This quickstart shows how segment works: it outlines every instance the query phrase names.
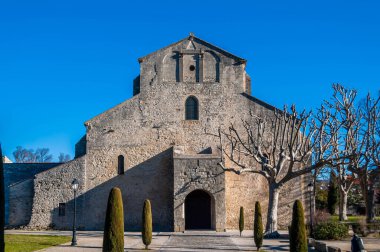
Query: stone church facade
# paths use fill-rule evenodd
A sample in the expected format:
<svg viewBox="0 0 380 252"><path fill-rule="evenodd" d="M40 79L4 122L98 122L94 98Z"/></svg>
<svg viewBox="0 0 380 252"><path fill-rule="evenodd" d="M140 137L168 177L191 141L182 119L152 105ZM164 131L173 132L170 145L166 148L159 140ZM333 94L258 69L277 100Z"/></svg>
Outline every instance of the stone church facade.
<svg viewBox="0 0 380 252"><path fill-rule="evenodd" d="M245 207L247 229L251 229L255 201L260 201L265 210L268 199L268 191L265 179L255 174L238 175L222 171L220 166L221 154L218 149L218 139L206 132L215 132L219 126L224 126L242 119L250 120L251 113L272 115L274 107L252 96L250 79L245 70L247 61L192 35L139 59L141 73L133 82L133 97L85 122L86 134L76 145L76 157L73 161L47 168L22 181L12 184L9 188L8 225L36 228L70 229L72 225L73 197L71 183L75 177L80 182L77 200L77 221L79 229L90 230L103 230L107 200L110 189L116 186L120 188L123 194L125 226L126 230L140 230L142 206L145 199L151 199L154 231L182 231L186 229L210 229L219 231L238 228L239 206ZM279 208L279 225L285 227L290 223L291 206L295 199L305 199L306 182L304 176L293 180L282 189Z"/></svg>

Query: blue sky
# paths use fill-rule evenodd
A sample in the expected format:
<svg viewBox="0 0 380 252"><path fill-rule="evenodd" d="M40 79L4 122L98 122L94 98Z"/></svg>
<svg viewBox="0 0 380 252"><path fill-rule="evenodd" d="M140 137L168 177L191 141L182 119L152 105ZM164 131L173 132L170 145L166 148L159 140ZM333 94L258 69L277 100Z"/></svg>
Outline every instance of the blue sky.
<svg viewBox="0 0 380 252"><path fill-rule="evenodd" d="M73 156L75 143L85 132L83 122L132 96L132 79L139 74L138 58L185 37L191 32L201 38L248 60L247 71L252 79L252 95L278 107L294 103L300 108L313 109L331 94L331 83L339 83L358 90L360 96L365 96L366 92L376 93L380 88L380 1L291 1L162 1L23 1L13 0L0 2L0 105L2 109L0 120L0 141L5 155L12 157L13 150L19 145L29 148L48 147L56 158L61 151Z"/></svg>

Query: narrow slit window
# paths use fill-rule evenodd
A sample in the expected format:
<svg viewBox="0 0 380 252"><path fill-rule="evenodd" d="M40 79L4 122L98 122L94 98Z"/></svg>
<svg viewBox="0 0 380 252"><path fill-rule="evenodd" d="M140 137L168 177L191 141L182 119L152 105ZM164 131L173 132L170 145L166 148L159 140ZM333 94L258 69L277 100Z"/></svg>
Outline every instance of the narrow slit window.
<svg viewBox="0 0 380 252"><path fill-rule="evenodd" d="M119 155L118 158L118 175L124 174L124 157L123 155Z"/></svg>
<svg viewBox="0 0 380 252"><path fill-rule="evenodd" d="M65 216L66 204L64 203L59 203L59 216Z"/></svg>
<svg viewBox="0 0 380 252"><path fill-rule="evenodd" d="M191 96L187 98L185 105L185 119L188 120L198 120L199 118L199 110L198 101L195 97Z"/></svg>

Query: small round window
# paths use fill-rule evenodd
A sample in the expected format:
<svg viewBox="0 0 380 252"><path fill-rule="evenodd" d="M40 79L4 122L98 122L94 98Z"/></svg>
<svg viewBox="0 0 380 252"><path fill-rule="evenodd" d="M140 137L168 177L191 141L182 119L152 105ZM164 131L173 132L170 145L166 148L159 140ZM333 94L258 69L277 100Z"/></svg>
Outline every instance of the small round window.
<svg viewBox="0 0 380 252"><path fill-rule="evenodd" d="M189 69L191 70L189 71L194 71L195 70L195 66L194 65L190 65Z"/></svg>

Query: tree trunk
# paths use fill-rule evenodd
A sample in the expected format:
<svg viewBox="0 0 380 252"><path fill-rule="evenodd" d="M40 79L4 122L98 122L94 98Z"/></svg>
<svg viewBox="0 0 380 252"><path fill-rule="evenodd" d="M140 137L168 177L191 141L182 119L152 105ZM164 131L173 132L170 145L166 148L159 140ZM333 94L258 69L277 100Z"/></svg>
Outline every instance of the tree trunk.
<svg viewBox="0 0 380 252"><path fill-rule="evenodd" d="M339 208L339 219L340 221L344 221L348 219L347 216L347 197L348 193L342 189L340 189L340 196L339 203L340 201Z"/></svg>
<svg viewBox="0 0 380 252"><path fill-rule="evenodd" d="M278 238L279 234L277 230L278 207L278 204L280 188L275 184L269 184L269 200L267 216L267 220L265 233L265 237L268 238Z"/></svg>
<svg viewBox="0 0 380 252"><path fill-rule="evenodd" d="M366 217L367 223L374 222L375 218L375 197L375 193L372 187L371 189L369 189L367 193L366 212Z"/></svg>
<svg viewBox="0 0 380 252"><path fill-rule="evenodd" d="M358 177L360 178L360 184L365 205L367 208L368 196L368 187L367 182L364 178L363 180L363 177L361 174L362 177Z"/></svg>
<svg viewBox="0 0 380 252"><path fill-rule="evenodd" d="M365 201L366 211L366 221L369 222L373 222L375 219L375 208L374 210L375 204L375 199L374 190L371 183L370 186L368 182L365 178L367 177L365 177L361 174L362 176L360 180L360 183L364 200Z"/></svg>

